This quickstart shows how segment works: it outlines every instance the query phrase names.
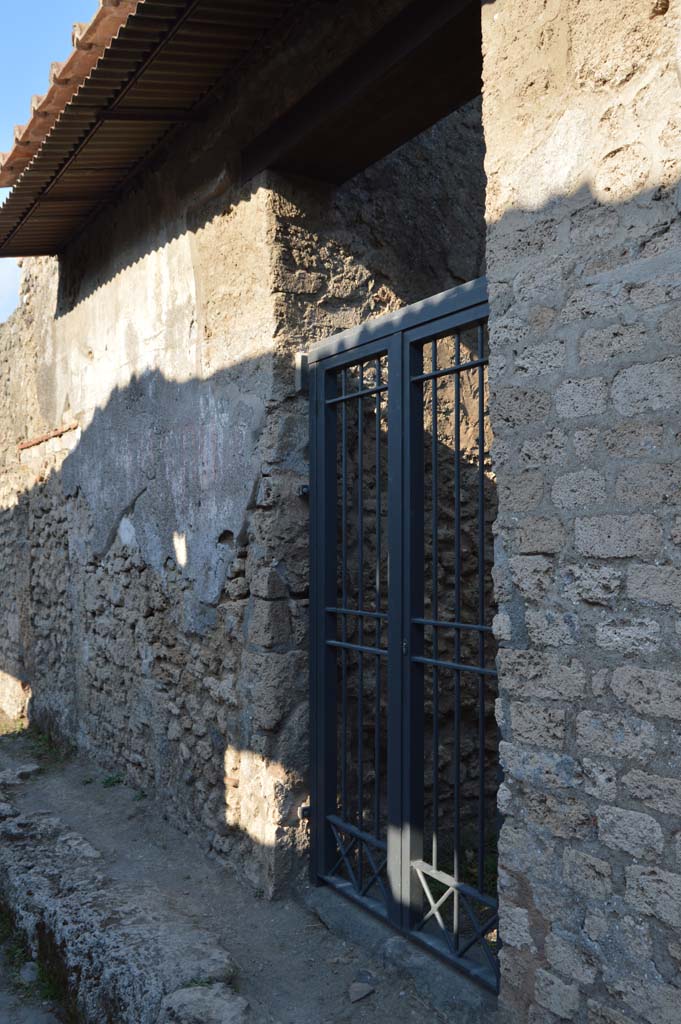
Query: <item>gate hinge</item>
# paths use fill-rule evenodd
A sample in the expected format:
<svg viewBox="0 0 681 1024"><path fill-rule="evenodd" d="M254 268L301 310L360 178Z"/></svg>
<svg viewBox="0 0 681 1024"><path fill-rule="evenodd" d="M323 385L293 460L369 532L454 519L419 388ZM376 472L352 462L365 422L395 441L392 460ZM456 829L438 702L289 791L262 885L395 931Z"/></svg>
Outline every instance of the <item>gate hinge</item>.
<svg viewBox="0 0 681 1024"><path fill-rule="evenodd" d="M407 639L403 639L402 642L402 655L407 656L409 648Z"/></svg>
<svg viewBox="0 0 681 1024"><path fill-rule="evenodd" d="M309 362L307 354L303 352L297 352L295 355L295 389L298 394L307 394L309 390Z"/></svg>
<svg viewBox="0 0 681 1024"><path fill-rule="evenodd" d="M298 808L298 817L300 821L309 821L311 817L311 807L308 805L303 805Z"/></svg>

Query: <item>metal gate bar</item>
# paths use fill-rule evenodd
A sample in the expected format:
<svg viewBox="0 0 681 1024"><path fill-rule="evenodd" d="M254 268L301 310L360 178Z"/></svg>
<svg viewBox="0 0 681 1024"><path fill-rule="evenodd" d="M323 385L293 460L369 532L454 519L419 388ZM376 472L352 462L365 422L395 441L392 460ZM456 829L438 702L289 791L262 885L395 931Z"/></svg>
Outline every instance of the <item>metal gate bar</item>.
<svg viewBox="0 0 681 1024"><path fill-rule="evenodd" d="M411 392L406 395L407 449L421 450L423 391L430 385L431 447L431 481L430 616L423 616L420 609L420 567L426 554L422 545L412 550L405 571L419 579L411 597L412 663L431 667L433 706L431 852L429 860L414 856L410 866L426 899L425 911L414 927L418 933L436 921L440 929L437 937L444 940L453 961L493 987L497 984L498 970L492 946L496 947L496 899L485 892L486 824L486 715L490 707L485 688L497 678L494 669L487 667L486 641L491 637L491 626L486 624L486 516L485 373L486 362L484 322L481 317L471 319L475 334L475 358L462 358L462 326L454 331L454 360L444 366L438 364L437 342L443 333L436 330L430 344L430 370L424 372L422 358L427 347L421 346L421 359L411 356ZM473 372L477 380L477 621L464 621L463 609L462 478L462 379ZM440 514L438 388L453 380L454 525L453 618L440 617L437 575ZM477 828L475 878L468 885L462 847L462 691L466 680L474 673L477 680L477 757L478 761ZM454 720L454 841L449 872L440 867L439 777L438 773L440 670L452 671L455 697ZM421 506L422 465L415 472L412 464L407 487L417 508ZM454 658L444 656L440 649L441 635L449 630L454 632ZM470 649L464 658L461 635L466 632L477 636L474 658ZM419 537L423 525L412 512L411 537ZM423 653L425 630L431 633L431 657ZM451 921L449 929L442 915L451 900ZM431 947L435 940L432 934L421 938ZM476 962L464 962L475 951L480 954ZM492 932L494 942L485 940Z"/></svg>
<svg viewBox="0 0 681 1024"><path fill-rule="evenodd" d="M493 990L498 989L496 882L489 878L489 837L495 838L494 791L489 784L488 722L496 678L486 593L489 576L487 560L488 494L492 487L486 435L486 282L482 279L324 341L311 352L311 684L313 783L312 806L312 873ZM476 840L466 833L472 810L471 770L477 777ZM450 748L452 764L451 783L443 774ZM477 752L474 771L469 755L473 736ZM462 414L468 416L465 451L462 436ZM450 533L445 533L445 519L454 519ZM471 588L475 576L477 594L472 605ZM471 504L476 540L471 541ZM477 700L477 725L470 715Z"/></svg>

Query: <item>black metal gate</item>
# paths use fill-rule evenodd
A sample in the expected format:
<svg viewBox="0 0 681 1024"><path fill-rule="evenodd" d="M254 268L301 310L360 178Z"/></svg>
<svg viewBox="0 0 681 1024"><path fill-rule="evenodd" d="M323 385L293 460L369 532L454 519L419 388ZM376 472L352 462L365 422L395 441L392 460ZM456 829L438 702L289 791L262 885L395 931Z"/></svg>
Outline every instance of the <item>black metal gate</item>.
<svg viewBox="0 0 681 1024"><path fill-rule="evenodd" d="M313 753L312 850L314 876L371 910L492 989L498 988L496 874L496 734L493 713L496 690L490 578L495 489L489 461L490 438L487 421L487 292L482 278L317 344L310 355L312 547L311 680Z"/></svg>

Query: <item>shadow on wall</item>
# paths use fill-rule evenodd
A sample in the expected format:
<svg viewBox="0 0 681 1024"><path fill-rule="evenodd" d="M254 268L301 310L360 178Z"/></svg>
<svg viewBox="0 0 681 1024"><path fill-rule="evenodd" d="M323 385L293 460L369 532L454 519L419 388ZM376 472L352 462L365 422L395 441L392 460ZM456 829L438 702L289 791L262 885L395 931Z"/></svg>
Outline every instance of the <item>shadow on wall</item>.
<svg viewBox="0 0 681 1024"><path fill-rule="evenodd" d="M37 721L74 740L97 757L125 766L133 783L157 792L193 830L198 820L214 849L271 892L306 841L296 811L307 790L306 602L307 510L298 486L306 480L307 402L293 395L283 399L276 419L233 389L236 369L244 380L262 369L256 359L202 381L172 383L153 370L113 393L58 470L34 484L2 518L7 562L23 574L4 586L14 596L14 620L25 662L12 662L33 687L32 713ZM569 586L553 587L559 571L589 560L571 545L575 515L649 512L661 489L653 479L643 508L636 477L640 469L679 459L678 436L666 422L675 406L679 361L669 355L669 338L676 336L681 285L668 269L680 235L675 182L618 203L598 202L590 188L509 214L488 228L494 256L491 349L492 423L498 442L499 519L498 565L502 572L509 647L546 652L536 624L548 600L553 618L569 630L548 645L577 653L569 625L577 620L582 633L578 653L589 671L622 664L621 650L596 644L599 629L631 618L614 591L577 604ZM513 862L510 843L501 856L509 902L525 907L527 888L553 900L568 924L580 900L570 888ZM533 784L517 774L510 810L528 856L557 841L549 820L520 826L522 813L535 814ZM547 560L550 596L525 588L506 571L506 555L519 552ZM561 498L553 486L559 478L587 467L619 484L608 500L597 491ZM637 660L653 666L673 652L673 628L656 647L637 652ZM252 444L249 476L228 443L237 431ZM666 546L663 557L677 565L679 550ZM510 698L501 674L503 716ZM204 502L207 481L219 497ZM571 733L561 752L575 752ZM242 504L227 508L232 493Z"/></svg>
<svg viewBox="0 0 681 1024"><path fill-rule="evenodd" d="M200 190L178 219L179 185L148 172L134 192L108 211L60 259L55 322L49 325L51 355L37 354L41 412L50 424L70 418L72 410L99 405L87 427L22 453L23 474L36 481L3 516L4 563L12 566L13 582L0 602L14 631L0 651L13 677L31 681L31 717L101 760L126 768L132 782L157 793L192 830L199 826L214 849L270 893L301 867L295 852L308 841L297 812L307 795L308 685L307 675L308 509L302 486L308 483L308 404L294 389L292 352L345 327L479 275L484 257L484 179L479 100L338 189L267 173L239 192L224 172ZM156 361L181 368L178 382L157 368L129 370ZM452 192L467 187L472 199L462 207L447 202ZM198 380L198 369L226 364L231 364ZM230 235L230 218L244 218ZM148 261L140 274L125 271ZM224 323L225 308L237 325Z"/></svg>
<svg viewBox="0 0 681 1024"><path fill-rule="evenodd" d="M257 379L261 368L252 359L203 381L171 382L158 371L147 372L114 392L82 433L77 429L21 452L22 469L37 481L0 514L0 557L9 570L2 600L5 621L16 623L2 644L8 681L0 692L15 694L15 714L21 697L10 679L21 680L30 694L29 719L50 733L79 747L107 766L124 767L131 783L156 794L188 830L198 830L215 851L271 893L305 868L300 855L308 839L297 814L308 793L308 507L303 485L308 481L308 399L294 394L266 416L263 401L234 386L234 380ZM451 446L440 444L441 487L450 486ZM442 539L438 575L445 590L449 553ZM449 778L451 753L444 743L441 768ZM426 452L433 451L427 431Z"/></svg>
<svg viewBox="0 0 681 1024"><path fill-rule="evenodd" d="M72 449L59 469L39 481L2 514L3 561L9 567L3 598L3 671L33 685L32 716L102 759L125 765L133 782L156 790L192 827L200 820L221 854L249 862L252 839L286 861L305 837L296 813L306 793L307 695L306 668L307 594L307 507L299 487L307 481L307 402L295 394L282 400L276 416L267 416L264 403L233 383L259 377L263 360L245 361L204 381L171 382L153 370L115 391L80 438L70 436ZM561 223L576 231L588 230L594 243L628 224L631 271L626 281L614 273L627 254L595 251L577 272L582 288L567 297L565 278L567 256L547 264L546 277L528 292L519 273L515 306L533 310L541 299L541 323L534 337L528 329L502 352L492 344L493 419L531 436L537 430L533 417L564 378L565 352L575 353L577 375L589 375L589 341L580 341L587 319L600 330L611 372L629 364L648 337L659 337L639 303L667 260L677 223L673 190L656 189L620 206L596 205L588 188L531 214L516 212L489 228L497 251L506 246L522 271L523 249L542 237L553 243ZM495 329L510 338L519 321L505 317L512 297L500 294ZM519 498L502 472L500 500L502 516ZM260 885L263 870L271 889L279 872L270 862L248 869ZM638 241L654 202L658 229L654 240ZM536 495L532 512L556 512L546 496ZM537 374L537 359L548 372L529 391L522 383ZM553 356L542 342L549 325L554 329ZM514 387L504 386L513 359ZM41 453L35 474L44 474ZM533 467L528 455L522 471ZM31 465L31 449L22 458Z"/></svg>
<svg viewBox="0 0 681 1024"><path fill-rule="evenodd" d="M234 391L234 382L258 378L270 354L199 381L170 382L153 370L113 393L58 469L31 485L2 516L3 564L10 566L0 600L10 604L24 661L3 655L3 667L32 682L31 716L105 763L125 768L130 782L157 795L173 816L255 885L272 893L296 874L308 837L296 814L307 793L307 507L297 489L307 480L307 402L291 394L281 398L276 416ZM517 947L504 914L520 907L538 935L579 933L591 899L567 872L571 855L593 857L601 799L567 773L585 760L576 720L589 718L594 758L602 756L610 722L627 721L633 697L623 691L566 698L545 689L544 665L561 665L561 684L634 662L649 669L673 663L676 641L671 607L645 603L647 620L659 622L659 642L622 655L622 639L635 614L615 586L585 598L583 570L611 569L607 530L613 512L646 526L653 510L664 523L665 546L641 559L679 567L679 549L672 542L678 500L662 501L681 455L675 421L680 361L669 349L677 335L681 282L669 269L681 236L675 182L616 204L595 201L591 188L506 216L489 227L492 267L490 384L499 502L495 562L505 648L501 653L500 698L505 814L500 843L502 993L526 1007L533 999L536 968L550 968L549 949ZM605 519L605 548L586 553L575 545L575 516ZM548 750L536 744L538 712L563 709L569 728ZM613 909L604 938L588 946L609 990L609 944L623 920ZM661 777L676 773L662 740L640 758ZM599 854L624 877L632 865L627 853L602 846ZM641 720L642 736L664 736L665 723L654 708L655 724ZM574 492L572 475L586 471L603 484ZM236 435L251 439L245 463L229 446ZM644 925L664 930L664 919L646 904ZM537 779L536 758L556 771ZM657 823L668 833L677 826L666 814ZM536 714L524 731L518 711ZM248 483L234 485L249 464ZM627 936L617 939L628 957ZM215 436L208 428L222 416ZM233 493L242 504L227 507Z"/></svg>
<svg viewBox="0 0 681 1024"><path fill-rule="evenodd" d="M266 171L240 188L238 168L225 163L224 146L216 145L199 160L182 161L175 153L169 162L159 155L159 170L145 173L119 203L104 210L70 246L61 261L56 319L66 316L125 271L188 235L212 245L211 227L249 201L264 184L272 184L284 216L304 198L305 226L316 232L317 253L308 252L304 268L298 262L282 269L328 273L327 249L342 246L373 278L376 289L399 282L398 292L404 305L484 274L485 225L484 216L485 179L480 96L338 188L308 179ZM462 197L454 204L451 196Z"/></svg>
<svg viewBox="0 0 681 1024"><path fill-rule="evenodd" d="M278 447L265 452L269 432L263 403L235 390L228 370L206 381L168 382L159 372L148 372L113 394L80 437L76 432L23 453L22 462L37 473L37 483L0 516L4 562L17 568L4 602L15 626L5 657L7 672L30 685L29 717L39 726L84 749L106 764L124 766L132 782L157 792L189 826L215 833L214 848L236 861L239 847L248 860L248 837L265 848L263 860L249 869L254 883L271 887L281 868L270 862L276 842L279 856L290 859L291 850L278 840L279 829L291 828L291 843L303 839L297 813L306 789L307 689L307 508L299 486L306 478L307 419L304 399L292 398L279 413L276 428ZM44 475L45 447L58 448L72 447L59 467Z"/></svg>

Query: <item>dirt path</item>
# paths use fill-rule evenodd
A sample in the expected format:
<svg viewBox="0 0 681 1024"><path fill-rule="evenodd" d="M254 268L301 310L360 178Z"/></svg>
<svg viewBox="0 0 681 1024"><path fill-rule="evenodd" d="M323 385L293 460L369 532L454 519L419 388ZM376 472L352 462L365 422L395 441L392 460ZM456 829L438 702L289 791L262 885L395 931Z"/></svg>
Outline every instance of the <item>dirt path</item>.
<svg viewBox="0 0 681 1024"><path fill-rule="evenodd" d="M23 814L47 809L88 840L103 856L102 868L115 880L142 887L151 882L217 935L238 963L238 990L249 1002L257 1018L277 1024L421 1024L445 1020L419 997L409 982L327 930L315 915L293 900L269 902L257 898L248 884L235 878L198 850L195 843L165 822L157 807L95 766L80 760L61 761L42 751L43 771L18 787L12 797ZM24 757L41 758L41 751L29 736L0 736L0 770ZM369 972L375 991L360 1002L350 1002L349 987L364 972ZM48 1024L52 1017L16 1017L17 1024ZM0 1001L0 1021L14 1024L14 1018L3 1015Z"/></svg>

